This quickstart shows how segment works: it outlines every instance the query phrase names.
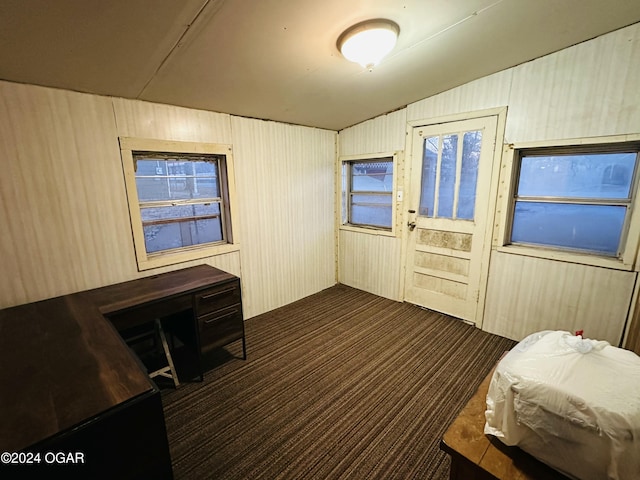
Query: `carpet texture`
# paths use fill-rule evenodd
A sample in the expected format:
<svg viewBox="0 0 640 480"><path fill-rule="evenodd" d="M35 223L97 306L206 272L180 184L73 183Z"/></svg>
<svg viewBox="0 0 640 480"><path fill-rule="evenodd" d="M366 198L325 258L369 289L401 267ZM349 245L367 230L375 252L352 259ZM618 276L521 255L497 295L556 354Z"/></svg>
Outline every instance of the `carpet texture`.
<svg viewBox="0 0 640 480"><path fill-rule="evenodd" d="M245 321L248 361L242 361L240 341L229 346L214 360L216 367L205 374L204 383L186 383L177 390L164 390L162 396L175 478L180 479L438 479L448 479L449 457L438 448L441 436L503 353L516 343L482 331L450 317L407 304L395 302L340 284L294 303Z"/></svg>

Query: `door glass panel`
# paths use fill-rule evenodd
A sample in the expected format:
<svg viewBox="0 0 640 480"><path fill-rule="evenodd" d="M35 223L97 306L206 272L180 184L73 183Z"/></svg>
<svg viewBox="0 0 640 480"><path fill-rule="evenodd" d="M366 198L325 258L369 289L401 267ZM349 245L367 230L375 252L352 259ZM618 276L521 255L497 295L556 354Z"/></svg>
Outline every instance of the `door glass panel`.
<svg viewBox="0 0 640 480"><path fill-rule="evenodd" d="M434 212L435 190L436 173L440 136L425 138L423 149L422 173L421 186L421 192L419 210L419 215L433 217Z"/></svg>
<svg viewBox="0 0 640 480"><path fill-rule="evenodd" d="M450 134L443 136L443 143L442 156L440 170L440 179L438 197L438 202L436 216L442 218L453 218L453 209L456 181L456 166L457 160L458 138L458 134Z"/></svg>
<svg viewBox="0 0 640 480"><path fill-rule="evenodd" d="M481 151L482 135L482 130L465 132L463 139L463 144L462 161L458 203L456 216L458 219L473 220L474 216L477 181L479 160Z"/></svg>

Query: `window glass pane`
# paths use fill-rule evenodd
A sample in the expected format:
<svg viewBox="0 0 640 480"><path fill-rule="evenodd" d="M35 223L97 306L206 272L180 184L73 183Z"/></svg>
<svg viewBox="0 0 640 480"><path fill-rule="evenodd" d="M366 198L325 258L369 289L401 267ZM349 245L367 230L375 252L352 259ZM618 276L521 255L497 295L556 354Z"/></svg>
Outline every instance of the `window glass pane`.
<svg viewBox="0 0 640 480"><path fill-rule="evenodd" d="M440 170L440 178L438 194L437 217L444 218L452 218L453 214L453 207L455 188L458 139L458 134L450 134L443 136L443 146Z"/></svg>
<svg viewBox="0 0 640 480"><path fill-rule="evenodd" d="M516 201L512 232L512 242L534 244L590 251L612 255L617 254L626 213L626 206L565 204L559 203L527 202Z"/></svg>
<svg viewBox="0 0 640 480"><path fill-rule="evenodd" d="M423 146L423 157L421 181L421 192L419 210L419 215L433 217L434 211L435 185L436 179L437 159L439 148L439 136L425 138Z"/></svg>
<svg viewBox="0 0 640 480"><path fill-rule="evenodd" d="M387 157L377 160L347 161L342 164L342 224L369 226L391 229L392 225L391 221L393 181L393 157Z"/></svg>
<svg viewBox="0 0 640 480"><path fill-rule="evenodd" d="M177 161L150 159L138 159L136 161L136 183L139 201L152 201L181 199L220 198L217 171L217 161Z"/></svg>
<svg viewBox="0 0 640 480"><path fill-rule="evenodd" d="M482 140L482 131L473 131L471 132L465 132L463 138L463 146L461 172L458 203L456 217L460 219L474 220L474 215L478 169Z"/></svg>
<svg viewBox="0 0 640 480"><path fill-rule="evenodd" d="M393 188L393 161L384 161L380 162L352 162L352 183L351 188L352 192L361 191L384 192L391 192Z"/></svg>
<svg viewBox="0 0 640 480"><path fill-rule="evenodd" d="M221 241L222 237L221 219L219 218L152 225L144 226L145 245L148 253L184 247L206 243Z"/></svg>
<svg viewBox="0 0 640 480"><path fill-rule="evenodd" d="M385 204L390 206L392 202L391 195L361 194L353 194L352 197L352 205L366 203Z"/></svg>
<svg viewBox="0 0 640 480"><path fill-rule="evenodd" d="M154 207L141 208L141 217L144 222L169 219L187 218L197 216L220 215L220 205L217 203L211 203L209 204L179 205L174 206Z"/></svg>
<svg viewBox="0 0 640 480"><path fill-rule="evenodd" d="M566 155L554 156L526 156L521 159L521 164L518 191L518 196L541 196L587 198L603 198L620 199L629 197L636 157L636 153L608 153L601 154Z"/></svg>
<svg viewBox="0 0 640 480"><path fill-rule="evenodd" d="M392 219L392 210L391 206L370 206L352 205L351 216L351 223L354 224L368 225L382 227L390 228Z"/></svg>

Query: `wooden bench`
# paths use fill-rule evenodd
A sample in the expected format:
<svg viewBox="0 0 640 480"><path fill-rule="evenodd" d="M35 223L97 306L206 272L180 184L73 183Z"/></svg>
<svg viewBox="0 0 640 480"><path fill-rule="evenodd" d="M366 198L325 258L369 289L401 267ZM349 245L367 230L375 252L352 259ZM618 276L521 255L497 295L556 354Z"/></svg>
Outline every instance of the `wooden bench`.
<svg viewBox="0 0 640 480"><path fill-rule="evenodd" d="M568 478L539 461L517 447L509 447L505 445L497 438L484 434L486 398L493 371L484 380L476 392L453 422L444 435L440 443L440 448L451 456L450 480L568 480Z"/></svg>

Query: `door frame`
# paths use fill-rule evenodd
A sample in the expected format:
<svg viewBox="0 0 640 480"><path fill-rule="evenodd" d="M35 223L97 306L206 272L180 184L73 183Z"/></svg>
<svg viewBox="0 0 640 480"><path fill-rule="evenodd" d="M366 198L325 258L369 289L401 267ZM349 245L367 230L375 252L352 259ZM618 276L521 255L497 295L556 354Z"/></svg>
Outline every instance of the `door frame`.
<svg viewBox="0 0 640 480"><path fill-rule="evenodd" d="M404 302L406 288L405 284L409 238L409 230L407 222L409 205L408 200L412 198L411 183L411 178L413 162L413 136L414 129L434 125L486 117L497 117L496 133L489 191L489 202L487 212L487 220L483 240L481 259L481 272L478 302L475 318L477 327L482 329L484 317L484 311L487 289L490 257L494 236L498 234L497 221L501 216L497 202L500 183L506 181L503 173L502 158L507 111L507 106L494 108L411 121L407 122L405 150L405 165L403 182L405 199L408 199L403 203L402 220L402 231L400 288L401 296Z"/></svg>

